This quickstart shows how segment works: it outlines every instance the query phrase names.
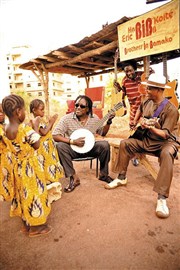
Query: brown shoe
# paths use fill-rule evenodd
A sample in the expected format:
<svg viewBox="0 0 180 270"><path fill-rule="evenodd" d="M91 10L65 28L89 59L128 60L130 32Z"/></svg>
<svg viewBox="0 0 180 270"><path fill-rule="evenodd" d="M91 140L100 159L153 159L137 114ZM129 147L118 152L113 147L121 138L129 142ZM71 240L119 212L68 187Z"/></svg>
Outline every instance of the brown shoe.
<svg viewBox="0 0 180 270"><path fill-rule="evenodd" d="M80 181L78 178L75 182L73 176L70 177L70 182L68 186L64 188L64 192L68 193L73 191L76 187L80 185Z"/></svg>
<svg viewBox="0 0 180 270"><path fill-rule="evenodd" d="M107 176L103 175L101 177L100 175L98 179L105 182L110 183L114 180L108 175Z"/></svg>

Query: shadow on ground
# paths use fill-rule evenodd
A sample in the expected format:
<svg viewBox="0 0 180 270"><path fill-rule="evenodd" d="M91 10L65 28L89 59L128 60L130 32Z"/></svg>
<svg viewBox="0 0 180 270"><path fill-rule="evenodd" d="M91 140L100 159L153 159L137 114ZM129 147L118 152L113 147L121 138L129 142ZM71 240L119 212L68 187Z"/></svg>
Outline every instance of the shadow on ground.
<svg viewBox="0 0 180 270"><path fill-rule="evenodd" d="M9 218L9 203L0 203L0 270L54 270L65 269L69 270L74 269L112 269L117 270L121 269L166 270L176 270L180 269L180 246L179 242L180 228L180 198L179 194L180 186L179 176L180 172L180 161L176 159L174 169L174 176L170 196L168 202L170 209L170 216L167 220L158 219L155 215L156 195L152 190L154 180L141 164L135 168L131 163L129 166L127 187L122 187L112 190L104 190L104 183L96 179L95 174L95 160L91 171L89 168L89 161L78 163L74 163L81 179L81 185L72 192L68 194L64 193L61 199L53 204L52 211L49 219L49 223L53 228L52 233L48 235L31 239L26 235L20 233L21 221L17 218ZM67 179L62 179L63 186L67 185ZM152 160L157 168L158 165L157 160ZM111 173L113 177L116 175Z"/></svg>

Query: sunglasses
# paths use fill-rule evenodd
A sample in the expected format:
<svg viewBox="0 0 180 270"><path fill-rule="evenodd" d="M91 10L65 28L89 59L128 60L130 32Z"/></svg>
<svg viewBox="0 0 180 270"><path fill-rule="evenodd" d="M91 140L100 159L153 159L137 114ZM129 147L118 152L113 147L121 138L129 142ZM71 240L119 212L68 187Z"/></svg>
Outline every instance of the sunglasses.
<svg viewBox="0 0 180 270"><path fill-rule="evenodd" d="M84 109L88 107L86 105L78 104L79 103L75 104L75 108L81 107L79 108Z"/></svg>

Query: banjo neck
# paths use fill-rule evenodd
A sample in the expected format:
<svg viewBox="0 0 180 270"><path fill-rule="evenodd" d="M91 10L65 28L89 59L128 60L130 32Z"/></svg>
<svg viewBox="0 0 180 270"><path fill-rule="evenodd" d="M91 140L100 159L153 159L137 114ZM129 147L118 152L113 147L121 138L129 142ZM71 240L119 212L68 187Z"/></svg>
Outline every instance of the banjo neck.
<svg viewBox="0 0 180 270"><path fill-rule="evenodd" d="M114 112L118 110L119 108L123 107L123 103L121 102L117 103L114 107L114 108L111 109L103 118L99 120L97 124L95 125L93 129L93 133L96 133L96 129L97 130L102 127L104 122L107 120L108 120L109 116Z"/></svg>

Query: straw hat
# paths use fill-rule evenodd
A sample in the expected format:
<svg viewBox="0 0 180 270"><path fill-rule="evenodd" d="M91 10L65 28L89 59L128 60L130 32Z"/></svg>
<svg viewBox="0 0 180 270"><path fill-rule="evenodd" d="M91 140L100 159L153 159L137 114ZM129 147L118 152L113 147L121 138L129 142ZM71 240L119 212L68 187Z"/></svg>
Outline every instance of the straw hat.
<svg viewBox="0 0 180 270"><path fill-rule="evenodd" d="M148 81L145 81L141 82L142 85L151 86L159 88L163 88L163 89L167 88L167 89L171 88L170 86L166 85L166 80L165 76L158 74L154 73L152 74L151 74L147 80Z"/></svg>

